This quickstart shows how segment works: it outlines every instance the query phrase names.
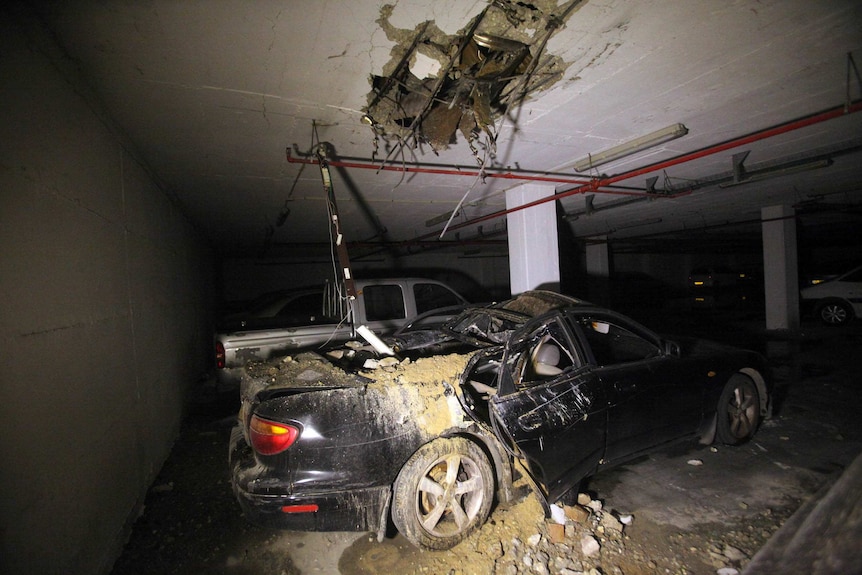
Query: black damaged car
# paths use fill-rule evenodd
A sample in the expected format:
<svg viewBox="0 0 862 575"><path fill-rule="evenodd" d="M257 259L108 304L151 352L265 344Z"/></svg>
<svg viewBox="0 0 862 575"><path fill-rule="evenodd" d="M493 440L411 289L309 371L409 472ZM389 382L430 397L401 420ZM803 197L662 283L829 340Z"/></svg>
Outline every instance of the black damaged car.
<svg viewBox="0 0 862 575"><path fill-rule="evenodd" d="M381 540L391 523L416 546L438 550L452 547L485 522L493 504L507 504L513 500L514 460L520 459L546 509L591 475L673 441L691 437L705 443L739 444L751 438L769 409L769 382L765 360L758 354L699 340L666 340L621 314L555 293L535 290L501 303L466 310L442 326L409 331L385 340L393 355L348 348L326 355L307 353L270 363L250 364L242 385L239 423L231 436L230 461L234 491L246 517L255 523L292 530L376 531Z"/></svg>

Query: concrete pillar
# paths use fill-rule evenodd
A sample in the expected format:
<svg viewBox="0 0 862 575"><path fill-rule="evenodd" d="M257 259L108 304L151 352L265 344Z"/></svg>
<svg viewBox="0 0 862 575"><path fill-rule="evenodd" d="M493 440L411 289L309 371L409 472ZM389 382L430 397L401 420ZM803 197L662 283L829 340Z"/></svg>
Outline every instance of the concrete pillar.
<svg viewBox="0 0 862 575"><path fill-rule="evenodd" d="M598 304L606 305L610 304L609 297L610 255L607 240L607 236L600 236L587 243L586 248L586 269L588 280L589 291L588 298L591 302Z"/></svg>
<svg viewBox="0 0 862 575"><path fill-rule="evenodd" d="M766 330L797 330L800 324L795 211L791 206L770 206L761 208L766 322Z"/></svg>
<svg viewBox="0 0 862 575"><path fill-rule="evenodd" d="M608 278L610 274L610 263L609 250L607 240L607 236L602 236L586 244L586 268L587 272L591 277L604 278Z"/></svg>
<svg viewBox="0 0 862 575"><path fill-rule="evenodd" d="M560 284L559 255L556 210L556 201L549 201L544 203L512 213L507 216L511 291L514 296L530 289L540 288L558 291ZM552 186L533 184L525 184L506 191L506 208L510 209L551 196L556 192Z"/></svg>

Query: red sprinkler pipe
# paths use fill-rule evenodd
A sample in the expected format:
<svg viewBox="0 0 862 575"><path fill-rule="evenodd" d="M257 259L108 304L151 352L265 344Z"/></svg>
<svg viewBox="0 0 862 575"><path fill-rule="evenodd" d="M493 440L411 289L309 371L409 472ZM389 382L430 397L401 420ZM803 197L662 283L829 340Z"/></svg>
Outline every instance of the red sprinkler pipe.
<svg viewBox="0 0 862 575"><path fill-rule="evenodd" d="M593 180L582 178L573 178L563 174L545 173L541 174L509 171L505 172L469 170L456 168L439 168L417 165L376 164L372 161L354 162L339 160L329 160L328 164L334 167L368 169L409 173L443 175L464 176L541 182L578 185L589 185ZM619 195L642 196L656 196L646 192L618 190L601 190L601 193ZM317 160L310 158L294 158L289 148L285 151L288 163L316 164Z"/></svg>
<svg viewBox="0 0 862 575"><path fill-rule="evenodd" d="M844 105L756 132L699 150L612 176L586 180L569 178L562 176L519 175L512 172L484 172L457 169L429 168L417 166L377 165L371 162L353 162L329 161L330 165L338 167L368 169L449 175L494 177L495 178L575 184L576 188L512 208L488 214L448 227L447 231L456 230L507 215L511 213L570 196L590 192L662 198L674 198L689 194L690 190L674 194L663 194L644 192L609 191L602 189L615 183L722 152L734 148L780 135L856 112L862 111L862 100L848 105ZM311 159L293 159L288 148L287 161L293 163L317 163ZM413 241L418 241L437 235L436 231L416 237Z"/></svg>
<svg viewBox="0 0 862 575"><path fill-rule="evenodd" d="M628 179L698 159L737 147L776 136L862 110L862 101L846 106L840 106L796 120L744 136L660 162L608 177L594 179L573 189L515 207L478 217L449 227L447 231L459 229L500 217L547 202L582 193L593 192L606 193L598 188ZM658 198L674 198L689 194L689 190L676 194L642 194ZM436 231L415 238L419 240L436 235Z"/></svg>
<svg viewBox="0 0 862 575"><path fill-rule="evenodd" d="M700 150L681 155L675 158L630 171L621 175L607 178L611 183L634 177L690 161L698 159L737 147L766 139L830 120L862 110L862 100L846 106L840 106L796 120L757 132Z"/></svg>

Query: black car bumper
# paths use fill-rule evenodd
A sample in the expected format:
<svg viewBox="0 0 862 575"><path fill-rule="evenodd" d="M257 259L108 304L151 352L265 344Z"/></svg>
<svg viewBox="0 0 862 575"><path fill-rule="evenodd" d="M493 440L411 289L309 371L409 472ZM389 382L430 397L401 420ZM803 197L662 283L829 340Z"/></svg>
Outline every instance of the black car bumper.
<svg viewBox="0 0 862 575"><path fill-rule="evenodd" d="M233 491L246 518L253 523L268 527L300 531L372 531L381 533L385 528L391 493L390 485L346 487L338 490L304 491L298 493L288 481L278 481L270 477L262 478L263 469L255 460L253 452L245 441L240 427L235 427L232 433L229 452Z"/></svg>

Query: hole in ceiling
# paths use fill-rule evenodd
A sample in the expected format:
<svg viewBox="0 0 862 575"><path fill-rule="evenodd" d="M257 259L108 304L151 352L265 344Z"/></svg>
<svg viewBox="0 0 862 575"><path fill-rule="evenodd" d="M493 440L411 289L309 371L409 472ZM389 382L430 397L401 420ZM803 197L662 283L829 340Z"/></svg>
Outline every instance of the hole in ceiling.
<svg viewBox="0 0 862 575"><path fill-rule="evenodd" d="M427 145L436 153L456 143L458 131L468 143L478 162L482 164L479 147L493 152L496 135L495 121L507 114L516 123L514 113L522 102L538 91L547 90L562 78L567 66L562 59L544 51L548 41L584 0L572 0L559 7L554 0L545 0L529 3L506 0L492 0L485 9L456 34L448 36L431 21L422 22L413 30L397 29L388 22L394 7L388 4L382 8L378 23L396 45L382 75L374 75L363 120L372 127L375 139L375 156L381 139L385 142L388 156L406 147L412 149Z"/></svg>

